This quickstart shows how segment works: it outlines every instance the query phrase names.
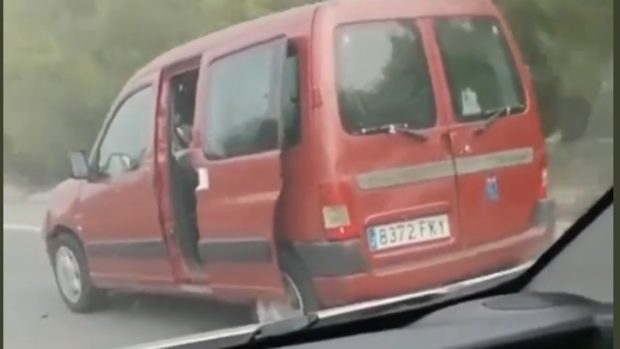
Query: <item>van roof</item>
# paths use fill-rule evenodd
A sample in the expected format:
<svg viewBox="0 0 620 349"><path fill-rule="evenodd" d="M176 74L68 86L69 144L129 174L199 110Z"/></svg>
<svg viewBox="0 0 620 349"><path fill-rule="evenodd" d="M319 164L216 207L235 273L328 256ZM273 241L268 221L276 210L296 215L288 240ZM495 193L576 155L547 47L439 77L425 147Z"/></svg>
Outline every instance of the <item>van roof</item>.
<svg viewBox="0 0 620 349"><path fill-rule="evenodd" d="M311 4L293 8L285 11L270 14L251 20L239 23L208 34L175 47L161 54L136 72L131 80L178 62L189 58L198 56L207 49L212 46L235 37L241 34L249 32L253 32L267 25L279 25L284 21L288 22L297 20L301 17L309 16L315 8L325 5L326 1L321 3Z"/></svg>
<svg viewBox="0 0 620 349"><path fill-rule="evenodd" d="M400 6L405 1L409 2L413 0L328 0L319 3L304 5L280 12L270 14L251 20L239 23L208 34L170 49L157 57L137 71L130 80L129 84L135 80L154 71L184 60L201 55L205 51L210 47L224 41L233 39L245 33L250 33L255 32L266 26L281 25L285 22L287 23L299 21L303 18L311 15L316 8L332 6L347 8L351 6L377 7L384 8L388 3L394 6ZM469 5L482 3L487 4L491 2L490 0L458 0L459 4L467 6ZM456 0L418 0L425 3L444 1L442 5Z"/></svg>

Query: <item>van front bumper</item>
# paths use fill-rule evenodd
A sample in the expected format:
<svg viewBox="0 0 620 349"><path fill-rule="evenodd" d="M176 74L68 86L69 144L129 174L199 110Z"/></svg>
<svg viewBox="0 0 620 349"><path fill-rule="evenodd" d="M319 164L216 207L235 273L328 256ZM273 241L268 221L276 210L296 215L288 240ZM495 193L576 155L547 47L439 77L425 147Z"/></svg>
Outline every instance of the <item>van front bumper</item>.
<svg viewBox="0 0 620 349"><path fill-rule="evenodd" d="M533 220L533 227L517 235L501 240L474 247L458 252L404 265L393 266L383 269L369 269L362 242L357 240L296 245L296 249L311 276L318 295L324 307L328 308L400 296L498 272L511 269L535 259L554 241L555 225L553 201L539 203Z"/></svg>

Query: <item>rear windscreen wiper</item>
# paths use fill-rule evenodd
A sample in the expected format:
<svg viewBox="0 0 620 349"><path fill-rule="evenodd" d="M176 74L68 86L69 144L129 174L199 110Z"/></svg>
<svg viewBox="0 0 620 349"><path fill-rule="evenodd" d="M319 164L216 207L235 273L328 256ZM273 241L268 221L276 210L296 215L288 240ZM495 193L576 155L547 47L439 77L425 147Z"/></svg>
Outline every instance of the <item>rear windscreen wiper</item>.
<svg viewBox="0 0 620 349"><path fill-rule="evenodd" d="M476 133L482 133L486 131L498 118L502 116L509 115L514 112L522 111L525 107L523 105L519 105L515 106L507 106L486 110L479 114L488 118L476 129Z"/></svg>
<svg viewBox="0 0 620 349"><path fill-rule="evenodd" d="M363 134L370 134L387 133L392 134L401 133L412 136L417 139L423 141L427 141L428 137L425 133L412 129L406 124L386 124L381 126L361 128L360 133Z"/></svg>

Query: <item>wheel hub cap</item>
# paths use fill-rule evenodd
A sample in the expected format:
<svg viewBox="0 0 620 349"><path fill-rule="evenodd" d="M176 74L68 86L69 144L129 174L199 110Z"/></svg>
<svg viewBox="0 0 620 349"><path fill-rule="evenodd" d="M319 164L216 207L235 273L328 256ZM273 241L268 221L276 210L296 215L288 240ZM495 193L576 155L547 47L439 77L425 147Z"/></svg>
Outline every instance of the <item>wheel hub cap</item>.
<svg viewBox="0 0 620 349"><path fill-rule="evenodd" d="M59 248L56 254L56 276L60 289L63 294L69 301L74 303L78 301L81 295L82 289L80 270L77 259L72 251L68 248L63 246Z"/></svg>

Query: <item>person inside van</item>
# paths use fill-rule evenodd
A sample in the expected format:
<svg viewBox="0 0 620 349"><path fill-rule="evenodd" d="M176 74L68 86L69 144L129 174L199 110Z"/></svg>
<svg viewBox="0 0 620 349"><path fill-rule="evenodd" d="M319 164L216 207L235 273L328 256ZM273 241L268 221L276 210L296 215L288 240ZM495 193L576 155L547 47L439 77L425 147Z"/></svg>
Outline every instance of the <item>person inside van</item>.
<svg viewBox="0 0 620 349"><path fill-rule="evenodd" d="M190 71L171 79L170 85L171 111L171 123L170 142L173 161L172 162L171 176L174 188L175 214L177 218L178 231L188 235L179 240L186 250L197 255L194 246L198 239L198 224L196 210L197 205L195 191L198 184L198 177L191 160L191 154L188 150L191 142L195 107L195 92L198 76L196 71Z"/></svg>
<svg viewBox="0 0 620 349"><path fill-rule="evenodd" d="M172 124L174 132L174 138L176 138L176 145L183 149L188 147L191 141L191 136L195 106L195 89L196 81L194 80L192 75L181 75L178 82L171 85L171 93L173 112Z"/></svg>

